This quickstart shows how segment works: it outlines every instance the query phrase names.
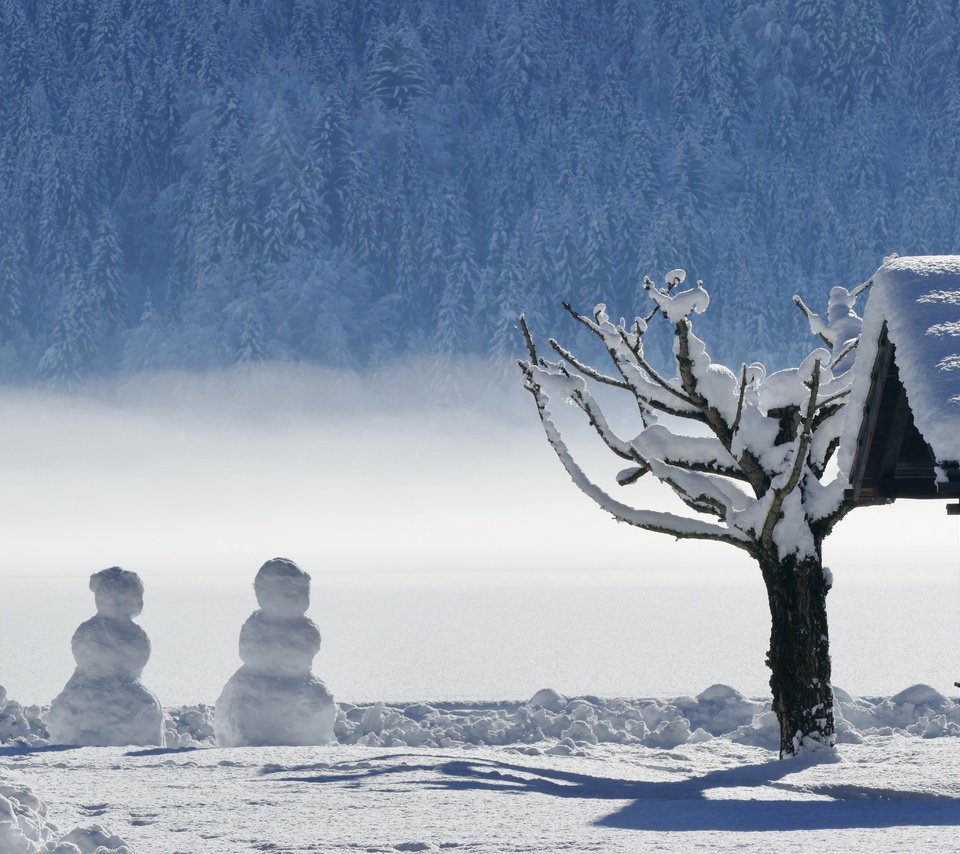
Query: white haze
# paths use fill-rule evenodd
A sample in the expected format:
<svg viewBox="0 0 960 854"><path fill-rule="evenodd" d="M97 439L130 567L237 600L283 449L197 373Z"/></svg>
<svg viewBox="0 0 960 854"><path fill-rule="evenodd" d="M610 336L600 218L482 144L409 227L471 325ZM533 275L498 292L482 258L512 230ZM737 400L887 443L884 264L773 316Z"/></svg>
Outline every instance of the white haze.
<svg viewBox="0 0 960 854"><path fill-rule="evenodd" d="M114 563L141 573L148 591L142 621L154 639L153 681L164 702L210 701L236 662L236 632L253 604L249 586L260 563L276 554L293 558L312 574L324 644L319 670L342 698L365 699L423 695L515 696L549 682L569 691L621 692L699 691L712 681L731 681L743 690L764 692L765 599L756 568L744 554L715 544L680 542L616 524L573 487L543 438L533 404L514 377L473 389L480 364L463 363L456 390L434 388L431 365L402 365L371 375L278 365L204 375L150 375L93 383L69 393L33 388L0 390L2 548L0 552L0 626L27 627L15 637L0 628L0 683L40 701L70 674L69 638L79 619L93 612L85 578ZM922 676L944 690L960 675L956 654L960 606L957 519L947 516L942 502L905 502L852 514L828 542L825 556L836 577L831 603L835 672L849 689L893 691ZM617 492L642 504L677 508L671 496L643 482ZM617 470L581 430L572 436L600 474ZM40 583L55 591L65 626L31 593ZM176 615L151 611L151 583L158 603L181 603ZM192 674L176 676L179 654L195 661ZM208 664L196 660L203 643L216 647ZM167 649L163 631L184 647ZM334 601L352 613L331 613ZM571 649L564 661L550 651ZM433 654L431 669L418 663Z"/></svg>
<svg viewBox="0 0 960 854"><path fill-rule="evenodd" d="M456 393L433 389L430 369L407 366L369 377L302 367L268 366L258 370L201 375L145 376L92 385L71 393L8 389L0 394L0 440L8 450L0 461L5 527L2 574L73 574L121 563L145 575L249 574L270 555L286 554L312 570L356 581L412 572L428 574L432 580L496 579L558 571L588 578L641 574L662 579L669 565L726 566L743 564L741 557L698 544L678 544L617 525L574 490L543 439L531 399L511 384L463 402L467 379ZM463 367L464 378L480 367L471 363ZM642 497L647 484L632 490Z"/></svg>

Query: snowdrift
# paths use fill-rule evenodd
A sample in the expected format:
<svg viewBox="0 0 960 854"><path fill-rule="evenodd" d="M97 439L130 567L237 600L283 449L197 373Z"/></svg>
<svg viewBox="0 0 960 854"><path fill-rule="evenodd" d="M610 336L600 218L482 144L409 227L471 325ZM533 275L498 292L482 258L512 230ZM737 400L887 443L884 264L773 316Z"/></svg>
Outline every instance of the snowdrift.
<svg viewBox="0 0 960 854"><path fill-rule="evenodd" d="M748 698L730 686L716 684L696 695L664 699L603 698L594 696L566 697L551 689L539 690L530 700L459 703L338 703L335 732L337 742L372 747L397 747L518 746L531 755L544 754L558 755L573 754L588 746L603 743L636 744L665 749L719 738L776 751L779 743L778 724L768 701ZM960 735L960 705L929 685L914 685L888 698L854 698L840 688L835 689L838 743L860 743L865 736L899 733L926 738ZM168 748L215 746L213 706L201 705L165 709L165 740ZM45 724L45 709L8 700L0 687L0 743L16 743L28 748L51 743Z"/></svg>

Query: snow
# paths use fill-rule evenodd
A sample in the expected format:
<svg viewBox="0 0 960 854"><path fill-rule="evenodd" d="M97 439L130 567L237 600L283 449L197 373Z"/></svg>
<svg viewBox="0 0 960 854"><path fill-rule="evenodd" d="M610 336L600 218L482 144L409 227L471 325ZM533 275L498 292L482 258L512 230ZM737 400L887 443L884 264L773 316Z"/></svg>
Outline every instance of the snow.
<svg viewBox="0 0 960 854"><path fill-rule="evenodd" d="M569 697L545 688L527 702L340 705L337 723L338 744L324 746L179 749L82 748L54 749L14 742L0 748L0 833L15 839L11 814L28 843L8 843L2 854L37 854L69 839L82 852L137 852L184 851L229 854L258 850L552 852L563 850L756 850L803 851L826 844L838 850L952 850L960 808L960 759L953 736L960 735L960 705L928 686L915 685L889 698L855 698L836 690L840 743L836 754L777 761L778 726L767 702L746 697L727 685L713 684L697 695L665 699Z"/></svg>
<svg viewBox="0 0 960 854"><path fill-rule="evenodd" d="M0 854L132 854L124 840L99 824L83 827L77 827L62 836L56 824L47 819L47 805L25 785L4 783L0 779Z"/></svg>
<svg viewBox="0 0 960 854"><path fill-rule="evenodd" d="M704 288L702 282L698 281L694 288L680 292L670 293L667 289L659 290L647 279L645 285L651 297L667 318L674 324L692 313L702 314L708 308L710 300L709 294ZM685 270L674 270L667 274L666 279L668 284L681 284L685 278Z"/></svg>
<svg viewBox="0 0 960 854"><path fill-rule="evenodd" d="M960 300L960 255L903 257L889 259L875 272L863 321L863 331L854 368L854 378L839 459L842 471L850 472L863 412L868 396L881 328L886 323L890 340L896 346L895 359L916 426L933 451L938 463L960 462L960 432L956 427L960 409L960 323L957 317Z"/></svg>
<svg viewBox="0 0 960 854"><path fill-rule="evenodd" d="M258 745L312 745L328 743L332 738L335 709L332 696L322 681L311 674L312 661L320 649L321 639L317 626L305 615L310 603L309 590L310 576L289 559L275 558L261 566L253 585L260 606L241 628L239 650L243 665L227 682L217 702L214 723L218 743L227 746Z"/></svg>
<svg viewBox="0 0 960 854"><path fill-rule="evenodd" d="M132 621L143 609L143 585L137 574L115 566L93 574L90 579L90 588L94 593L98 613L77 629L72 640L72 649L77 667L63 690L53 701L47 723L51 738L55 743L81 745L163 745L163 716L159 701L139 680L150 655L150 644L146 632Z"/></svg>

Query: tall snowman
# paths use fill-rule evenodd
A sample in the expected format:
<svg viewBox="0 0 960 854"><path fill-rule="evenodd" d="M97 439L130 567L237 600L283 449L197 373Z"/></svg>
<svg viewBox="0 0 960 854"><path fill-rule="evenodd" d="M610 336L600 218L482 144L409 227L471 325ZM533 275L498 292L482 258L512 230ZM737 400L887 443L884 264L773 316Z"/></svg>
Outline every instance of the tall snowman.
<svg viewBox="0 0 960 854"><path fill-rule="evenodd" d="M312 662L320 648L321 638L317 625L305 615L310 602L310 576L289 559L276 558L262 565L255 579L254 588L259 607L245 622L240 632L239 651L243 664L226 684L215 706L215 731L217 742L221 746L296 745L324 744L332 740L336 709L332 696L322 681L311 674Z"/></svg>
<svg viewBox="0 0 960 854"><path fill-rule="evenodd" d="M131 620L143 609L143 583L136 573L115 566L93 574L89 585L94 594L97 614L79 626L72 638L72 650L77 666L63 690L53 701L47 719L47 728L54 743L96 746L164 745L163 712L156 697L139 679L152 651L145 631Z"/></svg>

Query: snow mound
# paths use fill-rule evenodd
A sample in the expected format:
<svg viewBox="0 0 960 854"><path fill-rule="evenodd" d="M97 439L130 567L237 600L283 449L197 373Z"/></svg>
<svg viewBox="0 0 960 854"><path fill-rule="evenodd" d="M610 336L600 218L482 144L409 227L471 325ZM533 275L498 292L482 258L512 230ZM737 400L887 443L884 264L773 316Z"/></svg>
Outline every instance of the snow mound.
<svg viewBox="0 0 960 854"><path fill-rule="evenodd" d="M341 744L445 748L463 746L512 746L532 755L544 753L571 754L597 744L637 744L666 750L719 737L776 751L779 745L779 726L768 701L748 698L730 686L717 684L696 695L665 699L600 698L595 696L567 697L551 689L541 689L529 701L338 704L333 731ZM862 743L864 736L902 734L926 738L960 736L960 705L929 685L913 685L887 698L858 698L835 686L835 714L838 743ZM214 708L206 704L169 708L164 712L165 740L170 748L214 746ZM47 744L42 710L8 700L0 687L0 721L15 722L0 731L0 743L19 743L26 746Z"/></svg>
<svg viewBox="0 0 960 854"><path fill-rule="evenodd" d="M891 697L871 700L862 698L851 698L850 702L838 701L839 715L845 723L863 735L872 734L886 735L901 732L924 737L960 736L960 704L954 702L930 686L920 684L909 687Z"/></svg>
<svg viewBox="0 0 960 854"><path fill-rule="evenodd" d="M49 744L48 733L43 718L43 712L39 706L33 705L25 707L14 700L8 700L4 687L0 685L0 743L17 742L30 746L44 745Z"/></svg>
<svg viewBox="0 0 960 854"><path fill-rule="evenodd" d="M890 698L890 703L899 706L904 706L908 704L914 707L920 707L941 709L950 703L946 696L930 686L925 684L917 684L907 688Z"/></svg>
<svg viewBox="0 0 960 854"><path fill-rule="evenodd" d="M694 697L687 696L670 699L606 699L590 696L568 698L550 689L540 690L528 702L393 705L381 702L367 705L339 704L335 733L340 743L390 747L516 746L526 753L572 754L598 744L636 744L659 749L669 749L718 737L775 751L779 749L779 726L769 702L748 698L728 685L713 685ZM913 686L889 698L853 698L840 688L836 689L835 710L838 743L861 743L864 736L897 732L927 738L960 735L960 706L929 686Z"/></svg>
<svg viewBox="0 0 960 854"><path fill-rule="evenodd" d="M665 750L684 744L697 743L750 723L756 714L769 707L762 702L748 699L731 687L714 685L697 697L684 697L673 701L658 699L604 699L592 696L568 698L552 689L541 689L529 701L476 704L436 703L402 707L379 703L364 706L340 703L335 731L340 743L373 746L420 746L445 748L459 746L523 746L524 752L568 755L589 746L601 744L640 744Z"/></svg>
<svg viewBox="0 0 960 854"><path fill-rule="evenodd" d="M0 781L0 854L133 854L133 849L120 837L99 825L83 828L76 828L62 836L57 826L48 820L46 805L25 785Z"/></svg>
<svg viewBox="0 0 960 854"><path fill-rule="evenodd" d="M749 699L728 685L715 684L703 691L692 701L687 698L678 698L673 702L694 727L700 727L713 735L720 735L732 731L764 710L765 703Z"/></svg>
<svg viewBox="0 0 960 854"><path fill-rule="evenodd" d="M544 708L554 712L559 712L565 707L568 701L567 698L552 689L545 688L536 692L529 702L531 706Z"/></svg>
<svg viewBox="0 0 960 854"><path fill-rule="evenodd" d="M175 748L210 746L215 745L214 726L214 708L205 704L164 709L165 746Z"/></svg>

